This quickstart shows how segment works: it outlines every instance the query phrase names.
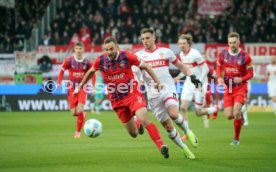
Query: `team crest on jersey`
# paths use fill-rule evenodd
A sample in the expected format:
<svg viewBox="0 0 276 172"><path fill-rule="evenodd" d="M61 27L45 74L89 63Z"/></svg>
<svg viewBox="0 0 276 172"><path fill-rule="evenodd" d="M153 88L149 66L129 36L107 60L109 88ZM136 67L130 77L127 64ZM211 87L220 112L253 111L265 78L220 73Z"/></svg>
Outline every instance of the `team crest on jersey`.
<svg viewBox="0 0 276 172"><path fill-rule="evenodd" d="M164 53L160 53L159 52L160 58L164 58Z"/></svg>
<svg viewBox="0 0 276 172"><path fill-rule="evenodd" d="M237 60L237 64L240 65L242 64L242 60Z"/></svg>
<svg viewBox="0 0 276 172"><path fill-rule="evenodd" d="M147 56L143 56L143 58L147 58Z"/></svg>
<svg viewBox="0 0 276 172"><path fill-rule="evenodd" d="M120 62L119 65L121 68L125 68L125 63L124 62Z"/></svg>
<svg viewBox="0 0 276 172"><path fill-rule="evenodd" d="M87 69L87 65L84 65L82 66L84 71L85 70Z"/></svg>

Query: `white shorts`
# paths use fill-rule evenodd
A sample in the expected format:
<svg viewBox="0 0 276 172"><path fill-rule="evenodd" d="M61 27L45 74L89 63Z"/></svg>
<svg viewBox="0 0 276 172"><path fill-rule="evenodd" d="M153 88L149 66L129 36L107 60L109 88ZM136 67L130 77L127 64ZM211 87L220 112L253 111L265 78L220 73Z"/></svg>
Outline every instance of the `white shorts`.
<svg viewBox="0 0 276 172"><path fill-rule="evenodd" d="M168 91L164 92L161 92L159 97L149 99L149 103L152 111L155 117L158 121L162 123L162 122L166 121L169 117L167 110L167 108L171 105L175 105L179 106L178 96L176 92Z"/></svg>
<svg viewBox="0 0 276 172"><path fill-rule="evenodd" d="M276 96L276 83L268 83L268 91L269 97L273 97Z"/></svg>
<svg viewBox="0 0 276 172"><path fill-rule="evenodd" d="M194 84L193 84L190 82L185 82L182 91L181 96L181 100L185 100L189 102L193 101L196 109L202 109L205 103L205 99L208 85L207 83L202 85L202 88L200 89L195 88Z"/></svg>

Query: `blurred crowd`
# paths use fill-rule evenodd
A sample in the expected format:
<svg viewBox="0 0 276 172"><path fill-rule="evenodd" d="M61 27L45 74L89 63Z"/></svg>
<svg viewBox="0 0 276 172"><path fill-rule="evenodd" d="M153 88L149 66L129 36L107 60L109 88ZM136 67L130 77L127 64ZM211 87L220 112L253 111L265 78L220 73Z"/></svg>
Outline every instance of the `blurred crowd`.
<svg viewBox="0 0 276 172"><path fill-rule="evenodd" d="M82 41L87 45L100 45L105 37L112 35L122 44L135 43L139 43L139 33L142 27L153 27L156 31L157 41L165 43L175 43L179 34L188 33L192 34L194 38L194 42L213 43L217 42L219 43L226 42L227 33L231 31L236 31L240 33L242 42L276 42L276 13L276 0L246 0L242 1L236 0L232 0L231 4L222 15L215 16L199 15L197 12L197 0L146 0L142 1L138 0L64 0L62 8L58 9L58 13L52 22L50 28L46 28L46 33L40 43L40 45L58 45L73 44L78 41ZM6 33L0 35L0 41L7 41L13 39L14 35L23 35L28 38L32 29L40 19L45 10L46 4L51 0L41 0L38 4L38 0L25 0L29 3L20 3L20 1L16 1L16 26L15 33L9 33L8 29Z"/></svg>
<svg viewBox="0 0 276 172"><path fill-rule="evenodd" d="M31 35L32 30L37 24L41 19L46 10L46 8L51 0L26 0L22 1L15 1L15 8L10 8L0 7L0 19L1 25L0 30L1 28L0 35L0 52L13 52L13 50L22 50L24 42L24 39L28 39Z"/></svg>

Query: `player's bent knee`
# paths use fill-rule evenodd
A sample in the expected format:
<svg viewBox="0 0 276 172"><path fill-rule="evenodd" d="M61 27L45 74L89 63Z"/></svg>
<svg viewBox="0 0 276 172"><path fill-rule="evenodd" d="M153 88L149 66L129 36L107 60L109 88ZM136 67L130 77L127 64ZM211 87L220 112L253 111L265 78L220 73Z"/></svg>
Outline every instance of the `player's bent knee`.
<svg viewBox="0 0 276 172"><path fill-rule="evenodd" d="M129 133L132 138L136 138L138 135L138 131L134 132L129 132Z"/></svg>

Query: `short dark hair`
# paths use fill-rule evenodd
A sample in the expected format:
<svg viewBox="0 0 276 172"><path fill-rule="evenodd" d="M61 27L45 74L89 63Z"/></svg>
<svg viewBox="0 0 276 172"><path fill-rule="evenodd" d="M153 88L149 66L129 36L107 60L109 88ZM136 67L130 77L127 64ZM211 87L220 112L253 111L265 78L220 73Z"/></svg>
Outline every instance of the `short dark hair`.
<svg viewBox="0 0 276 172"><path fill-rule="evenodd" d="M192 35L188 34L183 34L179 36L179 41L180 39L185 40L186 39L188 44L191 46L192 44L193 39Z"/></svg>
<svg viewBox="0 0 276 172"><path fill-rule="evenodd" d="M104 40L104 44L107 44L111 42L114 42L116 46L118 44L116 39L114 37L110 36L106 37Z"/></svg>
<svg viewBox="0 0 276 172"><path fill-rule="evenodd" d="M140 32L140 34L149 33L151 33L153 36L155 33L155 31L153 29L149 28L143 28Z"/></svg>
<svg viewBox="0 0 276 172"><path fill-rule="evenodd" d="M235 32L231 32L228 34L228 38L236 37L236 38L240 39L239 33Z"/></svg>
<svg viewBox="0 0 276 172"><path fill-rule="evenodd" d="M84 47L84 46L83 42L79 42L75 43L74 47L79 46L80 47Z"/></svg>

